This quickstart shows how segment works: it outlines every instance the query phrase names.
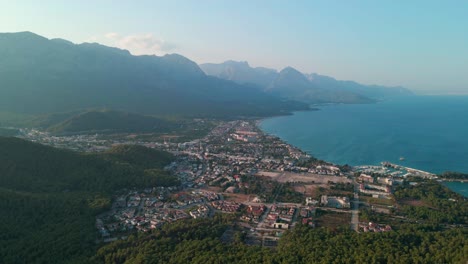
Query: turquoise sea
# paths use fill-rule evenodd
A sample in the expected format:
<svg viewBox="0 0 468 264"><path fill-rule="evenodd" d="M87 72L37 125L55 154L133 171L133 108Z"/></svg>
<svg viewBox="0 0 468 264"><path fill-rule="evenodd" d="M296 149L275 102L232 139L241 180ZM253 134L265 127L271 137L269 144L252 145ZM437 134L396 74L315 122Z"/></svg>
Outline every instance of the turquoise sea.
<svg viewBox="0 0 468 264"><path fill-rule="evenodd" d="M456 171L468 173L468 96L413 96L411 97L399 98L373 104L349 105L337 105L317 106L321 110L313 111L297 112L289 116L283 116L266 119L261 122L260 127L266 132L278 136L287 142L300 148L315 157L338 164L363 165L376 165L383 161L387 161L435 173L446 171Z"/></svg>
<svg viewBox="0 0 468 264"><path fill-rule="evenodd" d="M444 185L451 189L451 190L460 194L468 198L468 183L466 182L444 182Z"/></svg>

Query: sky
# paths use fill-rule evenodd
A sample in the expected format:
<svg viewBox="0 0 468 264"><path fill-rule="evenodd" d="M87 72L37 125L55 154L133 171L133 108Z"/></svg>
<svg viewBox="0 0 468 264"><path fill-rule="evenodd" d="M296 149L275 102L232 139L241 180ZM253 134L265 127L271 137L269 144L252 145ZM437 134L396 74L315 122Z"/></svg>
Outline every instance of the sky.
<svg viewBox="0 0 468 264"><path fill-rule="evenodd" d="M306 73L317 73L334 77L341 80L352 80L367 84L375 84L407 87L422 94L468 94L468 1L392 0L366 1L362 0L297 0L293 1L281 0L171 0L167 1L147 0L132 1L86 0L75 1L41 0L0 0L0 32L30 31L48 38L63 38L75 43L94 42L126 49L134 55L179 53L198 63L220 63L227 60L248 61L251 66L262 66L280 70L288 65Z"/></svg>

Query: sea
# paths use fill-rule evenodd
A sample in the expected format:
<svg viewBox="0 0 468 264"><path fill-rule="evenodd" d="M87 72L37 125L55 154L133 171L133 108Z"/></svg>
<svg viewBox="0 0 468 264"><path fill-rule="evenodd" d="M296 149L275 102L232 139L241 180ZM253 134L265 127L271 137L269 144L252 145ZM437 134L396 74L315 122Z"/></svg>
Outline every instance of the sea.
<svg viewBox="0 0 468 264"><path fill-rule="evenodd" d="M411 96L391 99L373 104L337 104L316 106L320 110L296 112L288 116L282 116L265 119L260 123L260 128L267 133L278 136L283 140L301 149L314 157L337 164L362 165L378 165L382 160L434 173L440 173L446 171L454 171L468 173L468 96ZM466 196L468 191L468 183L452 182L446 184L451 189Z"/></svg>

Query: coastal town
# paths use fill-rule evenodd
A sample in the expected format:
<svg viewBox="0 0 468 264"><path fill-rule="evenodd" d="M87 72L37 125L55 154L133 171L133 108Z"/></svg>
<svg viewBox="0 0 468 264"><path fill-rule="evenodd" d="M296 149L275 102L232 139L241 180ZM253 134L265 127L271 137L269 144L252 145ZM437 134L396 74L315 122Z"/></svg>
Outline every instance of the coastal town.
<svg viewBox="0 0 468 264"><path fill-rule="evenodd" d="M378 264L468 264L468 1L213 1L28 1L0 1L0 160L0 264L233 264Z"/></svg>
<svg viewBox="0 0 468 264"><path fill-rule="evenodd" d="M413 177L428 179L437 179L436 175L430 173L385 162L378 166L338 166L312 157L299 149L284 142L277 137L263 133L258 127L257 121L243 120L220 122L205 137L186 142L155 141L141 141L126 137L118 138L111 141L104 139L99 135L75 135L59 137L35 130L22 130L22 137L32 141L64 148L90 152L104 151L114 146L124 144L136 144L170 152L175 156L175 160L164 169L180 178L181 186L165 187L149 186L143 190L128 189L114 197L111 210L98 215L96 219L96 227L100 235L99 241L108 242L126 237L133 232L148 232L165 224L184 219L213 217L217 213L233 214L236 218L238 227L246 234L246 243L267 246L274 246L285 231L298 224L307 225L313 228L323 226L334 228L346 226L358 232L386 232L393 231L391 225L384 223L366 222L359 218L360 209L391 215L395 205L393 195L394 188Z"/></svg>

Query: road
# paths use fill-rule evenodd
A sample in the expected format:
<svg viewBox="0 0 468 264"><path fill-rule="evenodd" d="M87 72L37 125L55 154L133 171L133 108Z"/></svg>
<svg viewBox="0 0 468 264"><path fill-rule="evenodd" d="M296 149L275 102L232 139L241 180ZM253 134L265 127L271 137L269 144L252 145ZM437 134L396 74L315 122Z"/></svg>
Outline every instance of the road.
<svg viewBox="0 0 468 264"><path fill-rule="evenodd" d="M354 179L354 195L352 212L351 225L351 229L356 230L354 231L359 232L359 193L359 185Z"/></svg>
<svg viewBox="0 0 468 264"><path fill-rule="evenodd" d="M140 215L144 214L144 209L143 211L145 204L145 200L146 202L147 198L142 198L140 202L139 206L137 210L136 215Z"/></svg>
<svg viewBox="0 0 468 264"><path fill-rule="evenodd" d="M345 209L341 209L328 207L318 207L320 208L316 208L322 211L328 211L340 213L352 213L352 210Z"/></svg>

